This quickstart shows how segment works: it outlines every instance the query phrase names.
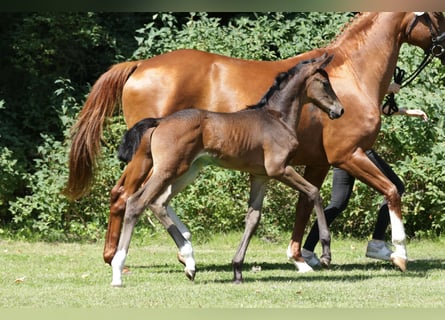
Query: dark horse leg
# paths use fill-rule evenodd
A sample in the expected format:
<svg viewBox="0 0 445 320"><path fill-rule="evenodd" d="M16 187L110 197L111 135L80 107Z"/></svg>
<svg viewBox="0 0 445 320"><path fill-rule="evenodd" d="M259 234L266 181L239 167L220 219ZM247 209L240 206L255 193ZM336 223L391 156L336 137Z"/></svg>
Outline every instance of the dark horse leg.
<svg viewBox="0 0 445 320"><path fill-rule="evenodd" d="M301 255L301 246L302 240L311 212L314 207L314 200L309 197L305 192L300 192L296 210L296 214L294 226L290 243L288 248L287 255L290 261L294 262L294 263L300 272L311 271L311 267L305 265L304 260ZM323 266L329 266L331 258L330 247L330 237L327 225L324 228L323 224L326 223L325 217L321 203L319 207L315 206L318 224L320 231L319 235L322 248L322 255L319 259ZM318 167L306 166L304 174L304 178L314 186L319 189L326 176L330 166L322 167ZM320 226L319 216L322 216L324 222ZM321 213L319 212L321 206Z"/></svg>
<svg viewBox="0 0 445 320"><path fill-rule="evenodd" d="M256 231L260 221L263 201L269 179L268 177L256 176L250 175L250 196L248 206L248 211L245 220L245 230L236 253L232 261L232 263L234 274L234 283L240 283L243 281L242 274L242 270L246 251L253 233Z"/></svg>

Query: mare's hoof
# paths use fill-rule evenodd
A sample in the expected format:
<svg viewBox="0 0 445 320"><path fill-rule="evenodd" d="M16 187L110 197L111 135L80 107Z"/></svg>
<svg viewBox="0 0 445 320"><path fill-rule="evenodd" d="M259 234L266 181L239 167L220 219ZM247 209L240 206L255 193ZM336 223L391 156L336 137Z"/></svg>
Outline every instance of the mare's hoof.
<svg viewBox="0 0 445 320"><path fill-rule="evenodd" d="M186 265L184 257L183 257L179 251L178 250L177 257L178 261L185 266Z"/></svg>
<svg viewBox="0 0 445 320"><path fill-rule="evenodd" d="M185 274L188 279L192 281L194 280L196 274L196 270L192 270L185 268Z"/></svg>
<svg viewBox="0 0 445 320"><path fill-rule="evenodd" d="M391 259L392 263L402 272L405 272L407 268L407 259L405 258L400 257L391 255Z"/></svg>
<svg viewBox="0 0 445 320"><path fill-rule="evenodd" d="M293 263L297 269L298 273L303 273L312 272L314 271L312 267L310 266L305 262L298 261L292 258L293 259L289 259L289 262Z"/></svg>

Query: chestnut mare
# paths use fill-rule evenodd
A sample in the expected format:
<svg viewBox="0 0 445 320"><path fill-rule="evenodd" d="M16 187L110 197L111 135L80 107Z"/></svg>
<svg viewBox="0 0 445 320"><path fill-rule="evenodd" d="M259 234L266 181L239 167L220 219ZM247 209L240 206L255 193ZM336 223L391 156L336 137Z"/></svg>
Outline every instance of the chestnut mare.
<svg viewBox="0 0 445 320"><path fill-rule="evenodd" d="M328 116L312 106L303 109L298 129L299 149L292 161L292 165L305 165L304 178L320 188L331 164L343 169L384 195L388 203L392 228L392 241L396 248L391 261L404 272L407 260L404 229L401 210L401 200L396 188L367 157L364 152L372 147L380 129L380 106L395 69L401 45L407 43L423 48L427 52L431 52L445 64L444 41L445 20L442 13L384 12L372 12L359 15L324 51L336 56L327 68L333 87L344 107L345 113L341 120L329 121ZM320 55L320 49L316 49L285 60L271 62L242 60L194 50L179 50L160 55L147 60L121 63L114 66L100 77L93 87L75 126L70 155L70 173L66 193L72 198L79 198L88 191L96 158L100 150L100 139L105 118L112 115L116 104L122 103L123 112L128 128L144 118L165 116L179 110L192 107L222 112L233 112L243 109L256 102L272 83L276 75L303 60L309 59ZM110 263L116 251L127 200L136 190L122 177L112 191L109 222L104 251L104 260ZM306 224L314 204L305 194L300 194L296 210L296 217L288 252L289 259L303 262L300 250ZM137 177L132 177L128 181L144 181L147 172L140 172ZM169 215L178 221L173 210L168 208Z"/></svg>
<svg viewBox="0 0 445 320"><path fill-rule="evenodd" d="M184 261L186 276L193 281L195 274L195 263L192 246L168 215L167 207L171 199L195 179L202 167L209 164L250 173L250 197L246 221L250 221L233 261L234 277L235 284L242 282L242 270L245 254L252 235L259 223L264 195L269 178L273 178L307 195L315 204L315 210L323 234L320 238L323 248L322 260L329 266L330 258L330 237L318 189L309 183L296 172L290 163L298 147L296 132L303 104L312 103L328 114L331 119L339 118L343 113L343 108L332 88L327 74L323 69L333 58L325 55L320 58L301 62L287 72L279 75L260 103L245 110L232 113L218 113L195 109L181 110L165 118L149 118L142 120L129 130L124 137L120 150L120 158L130 162L125 171L127 176L131 176L132 171L140 171L149 164L151 169L141 189L134 180L135 186L140 189L128 199L118 249L112 261L113 278L112 286L122 286L122 272L130 243L132 233L138 218L147 207L151 209L174 240Z"/></svg>

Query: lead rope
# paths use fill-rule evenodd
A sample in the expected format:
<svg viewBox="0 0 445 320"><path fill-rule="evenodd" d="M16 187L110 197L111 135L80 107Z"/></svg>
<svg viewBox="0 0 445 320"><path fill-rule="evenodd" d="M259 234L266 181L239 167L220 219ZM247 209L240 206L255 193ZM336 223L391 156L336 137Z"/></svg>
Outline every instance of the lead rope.
<svg viewBox="0 0 445 320"><path fill-rule="evenodd" d="M420 73L432 60L434 56L431 53L426 55L420 65L415 72L414 71L402 85L402 83L406 72L397 66L394 72L394 82L400 86L400 88L405 87L411 83ZM386 97L383 105L382 106L382 113L388 116L392 115L399 110L399 109L395 100L395 93L389 93Z"/></svg>
<svg viewBox="0 0 445 320"><path fill-rule="evenodd" d="M397 104L395 100L395 94L393 93L388 93L386 97L385 102L382 106L382 113L388 116L389 116L399 111ZM403 86L401 86L405 72L404 70L398 67L397 66L394 72L394 82L400 86L401 87Z"/></svg>
<svg viewBox="0 0 445 320"><path fill-rule="evenodd" d="M402 84L403 78L405 74L404 70L398 67L397 66L394 72L394 82L402 88L406 86L412 82L428 64L432 61L435 56L440 57L445 51L443 46L438 45L440 52L436 52L437 43L441 42L445 36L444 32L440 36L436 36L432 26L432 22L428 14L424 15L429 28L433 43L429 53L426 53L424 58L420 65L414 73ZM399 109L395 100L394 93L391 93L386 96L385 102L382 106L382 113L389 116L393 114L399 110ZM414 27L411 25L410 30ZM416 19L413 23L413 25L416 21Z"/></svg>

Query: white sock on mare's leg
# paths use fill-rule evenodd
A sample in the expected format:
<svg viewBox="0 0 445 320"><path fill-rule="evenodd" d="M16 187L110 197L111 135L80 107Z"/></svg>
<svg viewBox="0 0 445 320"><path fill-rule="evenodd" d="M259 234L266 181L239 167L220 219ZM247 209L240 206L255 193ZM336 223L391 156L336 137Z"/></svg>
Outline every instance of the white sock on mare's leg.
<svg viewBox="0 0 445 320"><path fill-rule="evenodd" d="M305 261L301 262L302 261L297 261L293 256L291 249L291 246L289 245L287 250L287 254L288 260L294 264L297 269L299 273L313 272L314 271L312 267L308 265Z"/></svg>
<svg viewBox="0 0 445 320"><path fill-rule="evenodd" d="M391 210L389 212L391 224L392 240L395 250L392 255L396 256L403 259L407 259L406 242L406 236L403 223L401 219Z"/></svg>

